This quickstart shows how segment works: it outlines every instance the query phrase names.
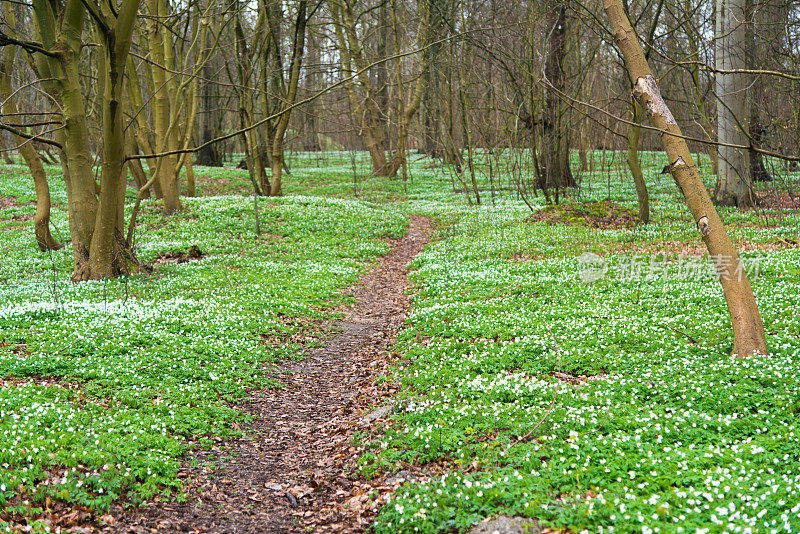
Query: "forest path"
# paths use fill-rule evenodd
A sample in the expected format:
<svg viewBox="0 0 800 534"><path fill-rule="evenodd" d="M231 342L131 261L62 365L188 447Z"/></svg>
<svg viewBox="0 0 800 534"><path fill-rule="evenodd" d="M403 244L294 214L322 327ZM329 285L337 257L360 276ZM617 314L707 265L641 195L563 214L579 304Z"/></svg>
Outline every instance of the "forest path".
<svg viewBox="0 0 800 534"><path fill-rule="evenodd" d="M365 529L375 511L364 507L369 486L347 478L359 451L350 442L350 437L386 415L385 409L369 413L364 408L385 402L384 397L396 393L391 384L375 385L375 379L388 369L396 333L402 328L410 305L406 268L429 240L431 220L412 216L407 235L391 241L392 251L379 259L378 266L366 274L353 289L356 303L336 326L339 333L324 346L313 350L305 360L282 362L280 379L286 387L254 391L239 408L254 418L242 437L210 451L193 451L189 457L196 460L182 469L181 478L185 480L189 496L185 503L152 503L116 517L104 532L205 532L224 533L359 532ZM208 465L212 454L219 456L215 466Z"/></svg>

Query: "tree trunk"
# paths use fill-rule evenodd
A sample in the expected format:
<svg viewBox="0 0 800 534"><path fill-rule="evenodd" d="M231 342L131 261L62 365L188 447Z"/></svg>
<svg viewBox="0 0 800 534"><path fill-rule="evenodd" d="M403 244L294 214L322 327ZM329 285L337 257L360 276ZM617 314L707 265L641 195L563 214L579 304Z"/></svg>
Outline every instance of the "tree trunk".
<svg viewBox="0 0 800 534"><path fill-rule="evenodd" d="M213 80L215 76L213 65L210 61L203 65L199 103L201 108L200 115L199 141L201 145L215 138L219 127L219 87ZM197 153L196 164L205 166L218 167L223 167L223 155L217 143L204 146Z"/></svg>
<svg viewBox="0 0 800 534"><path fill-rule="evenodd" d="M65 177L69 209L69 222L74 262L75 260L73 278L77 280L85 278L89 259L89 250L93 236L98 207L97 188L92 167L93 160L89 144L87 118L82 89L79 82L77 53L68 55L62 62L65 76L61 83L62 89L60 93L64 117L64 152L67 161L68 173Z"/></svg>
<svg viewBox="0 0 800 534"><path fill-rule="evenodd" d="M14 164L13 158L11 156L10 150L7 149L5 144L4 139L2 134L0 134L0 152L2 152L3 161L8 165Z"/></svg>
<svg viewBox="0 0 800 534"><path fill-rule="evenodd" d="M589 168L587 155L590 149L588 131L589 126L586 120L582 120L579 133L580 138L579 157L581 168L581 172L587 172Z"/></svg>
<svg viewBox="0 0 800 534"><path fill-rule="evenodd" d="M282 184L283 156L283 152L281 151L279 156L277 156L273 152L271 164L271 183L270 196L282 196Z"/></svg>
<svg viewBox="0 0 800 534"><path fill-rule="evenodd" d="M441 130L439 136L442 144L443 152L443 163L447 165L453 165L456 173L461 174L464 163L462 153L457 142L455 130L455 98L453 86L453 69L451 65L447 67L447 115L446 120L440 121Z"/></svg>
<svg viewBox="0 0 800 534"><path fill-rule="evenodd" d="M764 77L757 74L753 76L748 90L749 117L748 133L751 141L751 146L749 153L752 182L765 182L773 179L765 167L762 154L754 149L762 146L765 136L765 132L761 121L759 104L765 101L768 96L764 86ZM747 17L746 30L746 61L748 69L757 69L766 63L766 59L763 48L756 41L756 17L755 0L746 0L746 13ZM769 31L775 31L771 27Z"/></svg>
<svg viewBox="0 0 800 534"><path fill-rule="evenodd" d="M743 357L757 353L768 354L763 324L756 301L742 262L719 217L692 158L687 144L680 129L662 97L656 80L653 76L620 0L604 0L605 10L611 25L616 43L623 55L629 76L634 85L634 95L657 128L662 131L661 138L671 164L670 170L695 220L699 232L715 264L731 319L734 336L733 353Z"/></svg>
<svg viewBox="0 0 800 534"><path fill-rule="evenodd" d="M349 3L343 0L336 0L330 6L334 24L336 42L341 58L344 76L353 76L355 68L359 73L355 79L350 79L346 85L349 99L353 109L361 119L361 128L364 141L372 162L372 175L377 176L386 176L389 169L386 154L386 140L381 109L377 101L377 91L370 80L366 68L367 64L361 42L358 36L353 12Z"/></svg>
<svg viewBox="0 0 800 534"><path fill-rule="evenodd" d="M286 164L284 156L284 146L285 136L291 116L291 109L297 99L300 75L305 49L306 30L308 21L307 15L307 0L300 0L298 4L296 18L293 26L294 30L288 79L284 79L283 67L277 73L280 89L280 110L282 114L275 120L270 147L271 187L269 192L270 196L282 196L282 172ZM266 10L269 27L280 27L284 15L279 11L272 11ZM274 43L275 54L279 58L283 56L279 40Z"/></svg>
<svg viewBox="0 0 800 534"><path fill-rule="evenodd" d="M320 126L321 122L318 115L321 110L316 99L305 104L303 126L302 151L324 151L324 147L321 141ZM313 31L309 31L307 36L308 64L306 75L304 79L303 87L305 95L312 95L321 89L320 71L321 53L321 46Z"/></svg>
<svg viewBox="0 0 800 534"><path fill-rule="evenodd" d="M73 253L73 278L87 269L97 207L96 184L92 170L92 161L88 138L87 116L82 89L79 83L78 62L81 46L81 36L85 19L84 6L77 3L70 3L67 9L57 13L53 5L43 0L35 0L33 4L34 23L39 37L46 48L53 49L58 41L60 46L60 53L54 57L36 53L33 57L40 75L45 81L44 85L49 95L57 102L61 109L63 127L55 134L61 145L61 157L68 203L69 228Z"/></svg>
<svg viewBox="0 0 800 534"><path fill-rule="evenodd" d="M751 170L748 150L725 145L749 145L749 138L743 126L747 123L748 114L747 99L747 76L739 73L723 73L717 72L716 77L718 136L718 172L714 198L719 205L744 207L755 205L751 190ZM716 38L715 65L718 70L738 70L746 68L745 49L745 40L746 0L716 0L716 22L715 28Z"/></svg>
<svg viewBox="0 0 800 534"><path fill-rule="evenodd" d="M194 169L194 165L191 158L191 154L186 157L185 164L187 177L186 190L186 197L196 197L196 185Z"/></svg>
<svg viewBox="0 0 800 534"><path fill-rule="evenodd" d="M641 129L639 123L641 120L641 108L635 100L632 102L633 110L632 124L629 127L627 137L628 147L627 162L633 177L638 201L639 218L642 223L647 224L650 222L650 211L648 190L644 179L639 160L638 149Z"/></svg>
<svg viewBox="0 0 800 534"><path fill-rule="evenodd" d="M62 162L69 206L69 220L75 266L72 279L76 281L116 276L124 256L119 247L124 207L124 182L122 174L125 158L125 69L140 0L123 0L115 9L102 3L92 15L96 28L95 37L101 44L97 58L96 85L103 117L101 182L99 188L93 173L84 95L79 80L79 57L82 46L81 38L87 14L84 2L68 2L64 10L58 12L55 6L43 0L34 0L35 25L45 47L58 52L54 55L37 54L35 58L40 75L47 79L46 88L61 107L63 127L57 135L62 145Z"/></svg>
<svg viewBox="0 0 800 534"><path fill-rule="evenodd" d="M394 54L398 57L396 61L396 93L398 122L397 145L395 155L387 170L386 175L393 178L401 168L403 181L407 181L407 164L406 153L408 142L408 134L409 126L421 104L425 86L425 79L424 75L418 75L409 102L405 102L406 98L403 79L402 62L400 55L400 26L398 22L396 1L392 0L392 26L395 39L395 47ZM417 48L424 48L426 44L432 40L428 24L429 18L428 8L421 8L421 19L417 33L418 37ZM423 72L427 70L426 55L421 53L419 64Z"/></svg>
<svg viewBox="0 0 800 534"><path fill-rule="evenodd" d="M545 181L548 188L577 187L569 163L569 151L570 143L567 120L567 110L560 97L552 91L547 91L542 144ZM564 92L566 85L566 78L564 68L564 61L566 54L567 17L566 6L561 4L550 10L548 27L549 49L545 67L547 79L558 91Z"/></svg>
<svg viewBox="0 0 800 534"><path fill-rule="evenodd" d="M169 68L169 52L172 47L171 35L158 19L167 15L165 0L148 0L148 11L153 18L150 22L149 43L149 51L156 65L150 65L152 72L154 94L152 100L153 127L155 140L155 147L158 152L170 151L176 149L175 138L170 129L171 117L169 86L169 82L165 68ZM155 165L157 179L160 184L164 202L163 213L171 216L182 208L179 197L179 191L177 179L177 155L159 157Z"/></svg>
<svg viewBox="0 0 800 534"><path fill-rule="evenodd" d="M17 144L19 152L29 168L34 184L36 195L36 212L34 218L35 235L38 247L42 251L62 249L64 245L55 240L51 234L49 226L51 203L50 191L46 176L41 159L30 141L13 135L12 141ZM16 47L10 46L5 48L3 60L0 64L0 98L3 103L2 110L4 114L15 116L18 112L15 95L11 83L11 74L16 53ZM5 14L9 23L13 28L13 7L8 3L5 7Z"/></svg>

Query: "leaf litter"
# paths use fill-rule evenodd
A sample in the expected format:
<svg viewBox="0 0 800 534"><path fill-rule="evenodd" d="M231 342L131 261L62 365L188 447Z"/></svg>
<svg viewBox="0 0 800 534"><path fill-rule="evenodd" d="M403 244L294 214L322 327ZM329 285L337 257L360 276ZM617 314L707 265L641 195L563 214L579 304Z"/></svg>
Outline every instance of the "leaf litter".
<svg viewBox="0 0 800 534"><path fill-rule="evenodd" d="M187 498L181 503L154 501L129 511L118 505L111 516L105 516L104 532L363 532L395 489L408 480L420 480L420 475L407 470L393 475L389 473L368 481L357 472L357 461L364 449L354 437L371 425L379 425L389 411L376 411L373 407L387 404L400 387L391 381L376 380L387 374L399 355L392 352L396 334L403 327L410 304L406 268L427 243L432 221L423 217L412 217L407 236L389 241L393 251L379 260L377 268L365 275L354 289L355 304L334 327L338 332L326 345L312 350L304 360L287 362L274 375L285 387L255 391L237 407L252 418L241 437L225 444L217 438L210 450L193 450L180 472Z"/></svg>

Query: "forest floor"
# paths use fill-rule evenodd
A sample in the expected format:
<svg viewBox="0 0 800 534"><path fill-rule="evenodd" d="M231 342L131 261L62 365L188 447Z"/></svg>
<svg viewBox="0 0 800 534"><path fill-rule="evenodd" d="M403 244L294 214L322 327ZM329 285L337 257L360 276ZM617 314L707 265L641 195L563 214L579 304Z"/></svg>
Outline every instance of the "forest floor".
<svg viewBox="0 0 800 534"><path fill-rule="evenodd" d="M284 198L257 199L259 233L246 170L197 168L199 198L185 198L183 212L163 218L158 200L145 200L137 225L136 254L155 270L102 282L70 283L71 248L40 254L32 234L35 192L23 164L0 167L0 532L287 532L464 533L497 516L524 517L558 532L800 532L800 217L792 191L800 190L800 174L774 165L775 181L759 187L759 196L778 199L753 210L719 209L728 233L742 252L765 325L770 356L733 358L729 313L708 255L679 191L659 173L667 162L663 153L641 152L650 195L652 221L638 225L636 192L618 155L610 152L580 176L581 188L563 192L561 206L548 206L543 196L521 199L513 190L520 154L477 152L480 199L457 192L452 169L421 157L410 164L408 181L372 177L367 153L293 153ZM67 200L59 168L49 167L53 202L51 226L57 239L68 242ZM709 188L715 179L706 160L702 175Z"/></svg>
<svg viewBox="0 0 800 534"><path fill-rule="evenodd" d="M189 496L183 504L156 502L107 518L106 532L200 532L231 533L306 532L362 532L377 512L380 499L372 498L404 482L402 478L387 476L367 482L350 480L360 449L350 443L355 433L378 423L391 411L391 404L372 410L375 404L390 399L397 386L390 382L375 383L397 357L391 354L396 334L404 324L410 302L406 268L429 240L431 220L424 217L411 217L408 235L388 241L393 249L351 289L356 303L345 311L345 318L332 325L337 334L323 346L312 350L307 358L279 365L275 378L285 386L254 391L236 408L253 417L241 437L226 444L224 454L209 468L210 451L194 451L189 455L193 461L182 469L180 477Z"/></svg>

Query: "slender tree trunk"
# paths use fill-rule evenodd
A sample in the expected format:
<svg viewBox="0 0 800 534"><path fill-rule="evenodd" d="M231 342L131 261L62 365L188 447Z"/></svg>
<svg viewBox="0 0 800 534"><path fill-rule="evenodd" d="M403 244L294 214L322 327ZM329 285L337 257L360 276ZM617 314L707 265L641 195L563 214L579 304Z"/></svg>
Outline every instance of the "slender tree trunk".
<svg viewBox="0 0 800 534"><path fill-rule="evenodd" d="M588 132L589 126L587 120L582 120L579 133L580 146L579 149L579 158L581 165L581 172L585 172L588 171L588 153L590 149Z"/></svg>
<svg viewBox="0 0 800 534"><path fill-rule="evenodd" d="M106 8L102 9L109 31L104 31L98 27L95 33L99 42L105 44L97 60L102 102L102 165L99 203L89 258L89 278L100 279L116 276L130 270L124 262L132 257L123 251L124 205L124 196L126 181L124 176L126 139L125 132L125 71L140 0L124 0L115 14Z"/></svg>
<svg viewBox="0 0 800 534"><path fill-rule="evenodd" d="M639 218L642 223L647 224L650 220L650 209L648 192L639 161L639 154L638 149L641 131L642 109L634 97L631 102L632 118L627 137L628 149L627 162L633 177L638 200ZM645 61L649 61L656 30L661 18L664 0L660 0L657 5L647 34L646 49L644 53Z"/></svg>
<svg viewBox="0 0 800 534"><path fill-rule="evenodd" d="M124 97L125 69L140 0L124 0L114 8L102 3L91 16L96 28L95 36L101 43L96 64L96 87L102 113L102 169L100 187L93 176L84 94L79 81L79 59L84 22L87 18L86 7L83 2L68 2L62 11L44 0L34 0L34 8L36 29L46 49L58 50L55 56L37 55L35 60L40 73L47 81L46 86L61 107L63 127L57 135L62 145L62 161L69 205L69 220L75 266L72 279L77 281L118 275L123 255L120 250L124 192L123 171L125 156L124 110L128 108Z"/></svg>
<svg viewBox="0 0 800 534"><path fill-rule="evenodd" d="M49 226L51 203L50 191L46 176L41 159L30 141L14 135L12 138L29 169L33 180L36 194L36 212L34 218L35 235L38 247L42 251L62 249L64 245L55 240L51 234ZM11 74L16 53L16 48L12 46L5 47L3 60L0 64L0 99L3 103L2 112L13 117L19 112L11 82ZM6 3L5 8L6 21L13 27L13 7Z"/></svg>
<svg viewBox="0 0 800 534"><path fill-rule="evenodd" d="M152 99L153 128L155 136L155 147L158 152L169 151L177 148L170 130L171 115L168 77L166 72L168 57L165 51L171 49L172 45L171 35L158 19L167 15L165 0L147 0L148 10L154 20L148 21L150 25L149 40L149 50L155 64L150 66L152 73L154 95ZM172 155L160 157L156 164L157 179L160 184L164 204L163 211L165 215L174 214L182 208L179 197L178 183L176 178L177 172L177 156Z"/></svg>
<svg viewBox="0 0 800 534"><path fill-rule="evenodd" d="M200 117L199 140L202 145L216 137L219 120L219 87L213 80L216 73L211 59L203 65L202 78L200 82L200 90L199 103L201 108ZM206 166L223 167L223 155L217 143L205 146L197 152L196 164Z"/></svg>
<svg viewBox="0 0 800 534"><path fill-rule="evenodd" d="M628 147L627 162L634 180L638 203L639 218L642 223L647 224L650 222L650 209L648 192L640 164L638 150L641 128L639 124L641 120L641 108L635 100L632 103L633 110L632 115L632 123L629 127L627 138Z"/></svg>
<svg viewBox="0 0 800 534"><path fill-rule="evenodd" d="M407 181L407 166L406 153L408 141L408 134L409 126L421 104L424 91L425 76L421 75L417 76L409 103L405 102L405 93L401 58L397 58L396 65L396 92L398 123L397 145L395 155L387 170L386 175L392 178L401 168L403 181ZM426 6L421 14L421 19L418 30L418 39L417 48L424 48L425 44L432 40L429 31L429 14ZM398 22L396 1L392 0L392 9L393 31L395 38L395 55L400 56L400 27ZM426 55L421 53L419 63L423 73L429 66L425 63Z"/></svg>
<svg viewBox="0 0 800 534"><path fill-rule="evenodd" d="M759 106L768 96L765 90L763 76L757 74L752 76L748 94L749 118L748 131L751 142L749 153L752 182L765 182L773 179L765 167L762 154L754 149L761 146L765 137L765 133L761 120ZM747 17L745 37L745 56L748 69L758 69L766 59L762 49L756 41L756 0L746 0L745 10Z"/></svg>
<svg viewBox="0 0 800 534"><path fill-rule="evenodd" d="M191 156L187 156L185 163L187 177L186 190L186 197L196 197L196 180L194 170L194 165L192 161Z"/></svg>
<svg viewBox="0 0 800 534"><path fill-rule="evenodd" d="M439 139L441 140L443 152L443 162L447 165L453 165L456 173L461 174L464 165L462 153L456 138L455 127L456 118L455 113L456 101L455 92L453 88L453 69L451 65L447 66L447 77L446 120L441 120L440 123L441 130L439 134Z"/></svg>
<svg viewBox="0 0 800 534"><path fill-rule="evenodd" d="M464 142L467 153L467 168L470 173L471 184L476 204L481 206L481 199L474 166L473 152L471 134L471 127L469 119L469 106L465 89L463 76L461 73L461 68L459 68L459 74L458 78L459 88L459 100L461 112L461 119ZM468 195L465 181L461 179L464 184L465 193Z"/></svg>
<svg viewBox="0 0 800 534"><path fill-rule="evenodd" d="M697 62L688 66L692 82L692 101L697 109L700 120L698 121L704 135L709 141L713 141L715 137L715 129L711 115L707 105L708 94L713 88L713 78L704 86L701 80L700 60L701 62L700 45L702 38L698 29L701 22L695 18L704 16L701 11L696 9L696 4L691 0L683 0L683 10L689 20L684 24L686 40L690 59ZM718 175L718 161L717 146L710 142L705 144L705 150L709 157L712 169L712 174ZM653 43L655 33L651 33L648 42ZM698 156L698 168L701 163ZM653 22L659 23L656 17ZM651 29L655 29L654 25Z"/></svg>
<svg viewBox="0 0 800 534"><path fill-rule="evenodd" d="M302 150L315 152L324 150L320 132L320 121L318 115L321 109L316 99L304 106ZM311 95L321 89L320 76L321 48L319 40L310 30L307 37L308 63L303 85L304 94Z"/></svg>
<svg viewBox="0 0 800 534"><path fill-rule="evenodd" d="M297 99L300 75L305 48L307 21L307 0L301 0L298 4L296 18L294 25L294 33L288 79L284 80L284 76L282 67L277 73L280 77L280 109L283 113L277 118L272 136L272 143L270 147L271 183L270 196L282 196L282 172L286 164L284 156L284 147L285 135L288 128L291 115L291 108ZM273 12L269 21L269 26L273 27L280 26L283 16ZM277 56L281 57L280 43L276 42L274 46Z"/></svg>
<svg viewBox="0 0 800 534"><path fill-rule="evenodd" d="M14 164L14 162L10 152L7 148L5 144L4 139L2 135L0 135L0 152L2 152L3 161L8 165Z"/></svg>
<svg viewBox="0 0 800 534"><path fill-rule="evenodd" d="M372 174L376 176L386 176L388 169L386 151L387 146L381 109L378 104L377 92L366 71L367 64L357 30L351 6L345 0L336 0L331 3L331 11L334 21L335 36L345 77L354 74L354 68L360 73L355 80L349 81L346 85L352 107L360 117L363 139L372 161Z"/></svg>
<svg viewBox="0 0 800 534"><path fill-rule="evenodd" d="M73 279L87 268L97 208L97 187L92 170L92 161L88 139L87 116L82 89L79 83L78 60L82 46L81 39L85 18L84 5L75 2L67 4L63 11L56 11L54 5L43 0L33 0L34 25L37 36L45 47L52 51L59 42L59 52L55 57L38 54L33 56L38 71L43 80L46 91L60 105L63 126L55 135L61 146L60 154L68 202L69 227L73 254Z"/></svg>
<svg viewBox="0 0 800 534"><path fill-rule="evenodd" d="M133 176L137 191L140 189L149 181L140 159L133 159L128 161L128 168ZM139 148L134 135L128 135L128 144L127 153L131 155L139 154ZM150 198L150 190L149 187L143 192L143 198Z"/></svg>
<svg viewBox="0 0 800 534"><path fill-rule="evenodd" d="M89 262L89 250L93 236L98 207L97 188L92 167L92 157L88 136L87 114L84 103L84 96L79 80L77 53L67 55L62 62L65 77L59 82L62 88L60 92L64 123L64 152L69 170L66 181L69 210L69 223L75 266L74 279L82 279Z"/></svg>
<svg viewBox="0 0 800 534"><path fill-rule="evenodd" d="M661 138L669 159L671 172L696 222L697 228L715 263L731 319L734 336L733 352L741 357L768 351L762 319L743 264L733 243L729 237L694 164L687 144L678 125L662 97L657 82L648 65L641 47L620 0L604 0L605 10L611 25L616 43L623 55L629 76L634 85L634 95L657 128L662 131Z"/></svg>

